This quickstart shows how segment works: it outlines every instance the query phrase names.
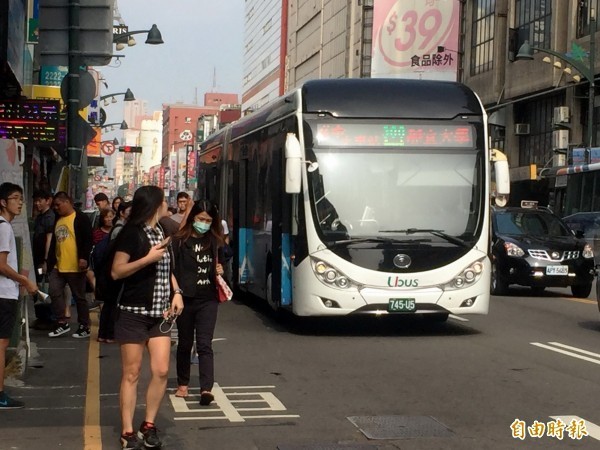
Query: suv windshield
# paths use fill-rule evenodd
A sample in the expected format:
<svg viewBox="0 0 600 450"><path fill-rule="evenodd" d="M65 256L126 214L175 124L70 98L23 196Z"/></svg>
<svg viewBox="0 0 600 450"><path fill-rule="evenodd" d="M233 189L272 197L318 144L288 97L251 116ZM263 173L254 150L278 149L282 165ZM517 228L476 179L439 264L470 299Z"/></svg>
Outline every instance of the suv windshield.
<svg viewBox="0 0 600 450"><path fill-rule="evenodd" d="M518 235L550 236L555 237L572 236L572 234L566 226L561 222L559 218L548 212L542 211L496 211L495 218L497 233L503 234Z"/></svg>

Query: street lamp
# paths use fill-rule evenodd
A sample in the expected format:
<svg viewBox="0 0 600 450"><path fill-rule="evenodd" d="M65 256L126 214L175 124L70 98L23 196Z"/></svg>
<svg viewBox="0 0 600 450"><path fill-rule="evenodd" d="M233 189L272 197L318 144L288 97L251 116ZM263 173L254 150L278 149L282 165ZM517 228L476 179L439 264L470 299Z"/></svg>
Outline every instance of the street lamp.
<svg viewBox="0 0 600 450"><path fill-rule="evenodd" d="M106 100L110 97L112 103L116 103L116 99L114 97L118 95L124 95L124 101L134 101L135 99L134 95L130 89L128 88L125 92L109 94L100 97L100 101L104 101L104 106L108 106L108 101Z"/></svg>
<svg viewBox="0 0 600 450"><path fill-rule="evenodd" d="M119 126L119 129L123 130L127 130L128 129L128 125L124 119L121 123L113 123L101 125L100 128L105 128L115 126Z"/></svg>
<svg viewBox="0 0 600 450"><path fill-rule="evenodd" d="M123 42L125 37L130 37L135 34L147 33L147 38L145 43L152 45L163 44L162 36L156 25L157 24L153 24L150 30L140 30L128 32L121 34L113 35L113 41L116 45L116 49L119 51L124 49L125 45ZM135 44L135 40L132 38L127 41L127 44L131 46Z"/></svg>
<svg viewBox="0 0 600 450"><path fill-rule="evenodd" d="M555 51L531 46L527 40L520 46L516 59L533 60L533 50L535 50L552 55L566 62L575 68L589 83L588 97L587 144L588 150L586 158L588 163L591 155L591 149L594 145L594 133L593 129L594 123L595 78L595 39L596 25L595 10L591 8L590 15L590 44L588 58L589 66L586 66L581 59L575 59L571 56L559 53ZM577 82L581 79L575 75L573 77Z"/></svg>

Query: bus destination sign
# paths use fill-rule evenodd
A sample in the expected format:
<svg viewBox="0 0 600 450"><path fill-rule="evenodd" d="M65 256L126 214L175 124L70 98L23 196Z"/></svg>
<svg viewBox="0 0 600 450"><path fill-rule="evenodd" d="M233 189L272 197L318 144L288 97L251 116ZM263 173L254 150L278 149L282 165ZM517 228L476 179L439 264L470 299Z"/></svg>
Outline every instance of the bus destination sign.
<svg viewBox="0 0 600 450"><path fill-rule="evenodd" d="M382 146L420 148L474 148L474 131L471 125L421 124L363 124L333 123L331 124L317 124L316 145L321 146L378 147Z"/></svg>

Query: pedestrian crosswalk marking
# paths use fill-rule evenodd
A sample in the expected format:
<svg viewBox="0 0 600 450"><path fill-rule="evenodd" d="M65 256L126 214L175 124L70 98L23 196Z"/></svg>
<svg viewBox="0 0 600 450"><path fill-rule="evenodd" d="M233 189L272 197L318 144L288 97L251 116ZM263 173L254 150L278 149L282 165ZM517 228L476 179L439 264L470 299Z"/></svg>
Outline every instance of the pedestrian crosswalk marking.
<svg viewBox="0 0 600 450"><path fill-rule="evenodd" d="M291 414L277 414L287 410L284 404L270 391L276 386L238 386L222 387L215 383L212 392L215 401L208 407L199 405L199 399L200 389L189 388L190 396L183 398L170 394L169 398L176 414L174 420L178 421L201 420L227 420L232 423L240 423L250 419L266 419L299 418L299 415ZM273 414L251 414L270 410ZM192 391L197 391L197 395L193 395ZM255 403L254 407L248 406Z"/></svg>

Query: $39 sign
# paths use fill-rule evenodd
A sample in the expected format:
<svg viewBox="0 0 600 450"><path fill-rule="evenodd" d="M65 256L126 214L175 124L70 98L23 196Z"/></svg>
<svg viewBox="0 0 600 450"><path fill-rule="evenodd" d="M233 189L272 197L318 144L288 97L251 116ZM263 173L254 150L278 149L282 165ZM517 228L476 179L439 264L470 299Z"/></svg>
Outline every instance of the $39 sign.
<svg viewBox="0 0 600 450"><path fill-rule="evenodd" d="M435 53L438 46L444 46L456 50L458 43L458 35L459 13L460 4L458 0L397 0L388 11L386 16L378 31L378 48L387 64L402 67L410 67L412 56Z"/></svg>

